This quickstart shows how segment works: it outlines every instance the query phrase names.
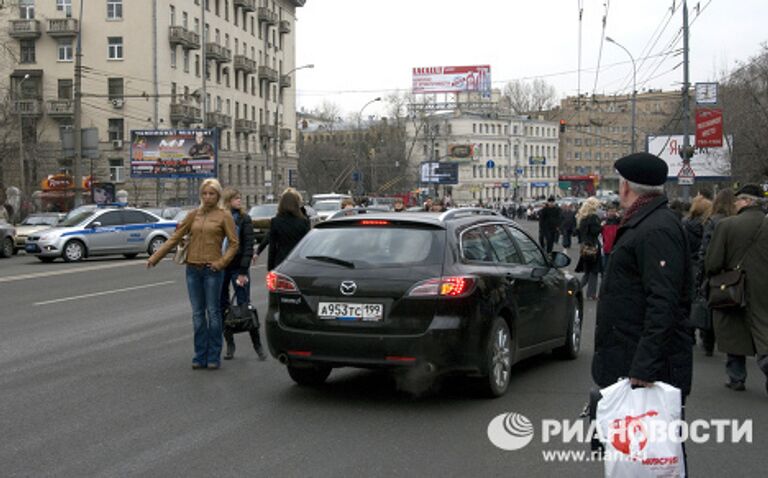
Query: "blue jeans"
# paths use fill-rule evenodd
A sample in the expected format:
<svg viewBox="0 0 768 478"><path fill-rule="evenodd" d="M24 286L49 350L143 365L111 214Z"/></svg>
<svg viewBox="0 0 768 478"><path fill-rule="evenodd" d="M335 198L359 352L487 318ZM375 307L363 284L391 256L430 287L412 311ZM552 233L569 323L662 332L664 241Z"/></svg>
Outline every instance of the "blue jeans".
<svg viewBox="0 0 768 478"><path fill-rule="evenodd" d="M220 364L220 358L222 346L222 318L220 304L220 300L224 271L214 271L208 266L199 267L190 264L186 268L186 281L193 314L194 340L194 346L195 354L192 362L205 366L209 364Z"/></svg>
<svg viewBox="0 0 768 478"><path fill-rule="evenodd" d="M243 287L238 286L236 283L239 274L238 270L224 270L223 283L221 294L221 309L224 310L230 305L230 285L234 288L237 305L241 305L250 303L250 278L248 273L244 275L249 279Z"/></svg>

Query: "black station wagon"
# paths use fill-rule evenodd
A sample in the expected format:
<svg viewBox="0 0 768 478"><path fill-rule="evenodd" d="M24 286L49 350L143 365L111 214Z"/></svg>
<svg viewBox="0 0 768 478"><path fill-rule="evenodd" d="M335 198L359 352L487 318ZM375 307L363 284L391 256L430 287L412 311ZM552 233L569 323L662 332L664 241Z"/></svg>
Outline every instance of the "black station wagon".
<svg viewBox="0 0 768 478"><path fill-rule="evenodd" d="M432 378L440 374L456 373L479 377L480 385L491 396L502 396L509 387L511 365L527 356L552 351L564 358L575 358L580 348L583 302L579 280L561 269L571 263L567 255L557 252L550 257L514 222L484 209L464 208L441 213L403 213L357 210L353 214L320 223L306 236L283 263L268 274L269 306L265 323L271 353L282 362L295 382L302 385L322 384L334 367L390 368L403 380L415 376Z"/></svg>

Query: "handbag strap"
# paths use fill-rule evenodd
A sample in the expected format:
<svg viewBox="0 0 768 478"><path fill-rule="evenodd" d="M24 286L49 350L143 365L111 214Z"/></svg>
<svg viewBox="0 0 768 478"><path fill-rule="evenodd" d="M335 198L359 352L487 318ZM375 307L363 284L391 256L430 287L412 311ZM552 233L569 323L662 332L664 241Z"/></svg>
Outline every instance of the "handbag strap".
<svg viewBox="0 0 768 478"><path fill-rule="evenodd" d="M736 267L736 271L740 269L743 262L751 249L754 245L766 221L766 218L763 218L757 230L754 234L751 240L750 244L745 251Z"/></svg>

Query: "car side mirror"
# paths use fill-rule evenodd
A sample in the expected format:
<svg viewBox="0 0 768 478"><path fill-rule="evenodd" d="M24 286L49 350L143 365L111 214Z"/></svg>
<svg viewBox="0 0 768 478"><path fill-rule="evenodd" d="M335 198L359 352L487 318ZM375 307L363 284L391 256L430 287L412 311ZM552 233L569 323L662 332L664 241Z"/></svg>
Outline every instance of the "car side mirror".
<svg viewBox="0 0 768 478"><path fill-rule="evenodd" d="M559 268L557 269L566 267L570 265L571 261L570 257L562 252L558 251L552 253L551 260L554 267Z"/></svg>
<svg viewBox="0 0 768 478"><path fill-rule="evenodd" d="M531 277L534 279L540 279L544 277L549 272L549 268L545 267L536 267L532 269L531 273Z"/></svg>
<svg viewBox="0 0 768 478"><path fill-rule="evenodd" d="M94 221L88 226L93 229L93 228L97 228L102 226L102 223L99 221Z"/></svg>

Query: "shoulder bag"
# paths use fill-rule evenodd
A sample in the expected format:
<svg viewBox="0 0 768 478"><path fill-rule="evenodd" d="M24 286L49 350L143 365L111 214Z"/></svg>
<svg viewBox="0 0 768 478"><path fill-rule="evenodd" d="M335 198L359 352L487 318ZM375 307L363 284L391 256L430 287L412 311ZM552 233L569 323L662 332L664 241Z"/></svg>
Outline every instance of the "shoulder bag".
<svg viewBox="0 0 768 478"><path fill-rule="evenodd" d="M708 285L708 304L710 308L721 310L737 310L746 307L746 292L745 283L746 277L745 272L741 268L743 261L754 244L761 231L766 220L764 218L735 269L724 271L709 278Z"/></svg>
<svg viewBox="0 0 768 478"><path fill-rule="evenodd" d="M224 312L223 319L224 328L229 332L234 334L258 329L259 327L257 310L249 303L235 305L235 300L236 296L234 292L230 298L230 304Z"/></svg>

